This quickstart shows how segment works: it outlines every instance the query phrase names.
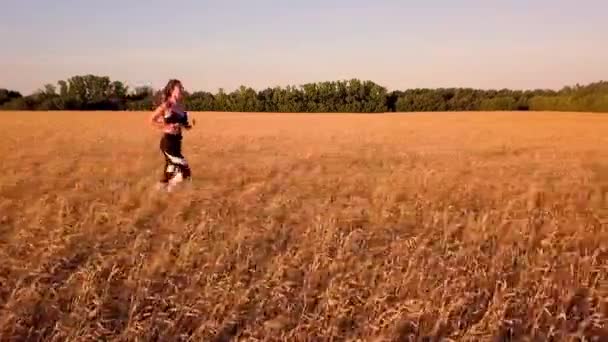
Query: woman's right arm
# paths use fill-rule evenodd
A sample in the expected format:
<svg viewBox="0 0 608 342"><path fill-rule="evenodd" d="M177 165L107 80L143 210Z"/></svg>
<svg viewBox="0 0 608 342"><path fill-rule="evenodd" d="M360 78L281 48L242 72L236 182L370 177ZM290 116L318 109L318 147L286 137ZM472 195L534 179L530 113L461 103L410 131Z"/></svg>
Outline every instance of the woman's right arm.
<svg viewBox="0 0 608 342"><path fill-rule="evenodd" d="M156 127L162 130L165 126L164 120L163 120L165 108L166 108L165 104L160 104L154 111L150 119L151 124Z"/></svg>

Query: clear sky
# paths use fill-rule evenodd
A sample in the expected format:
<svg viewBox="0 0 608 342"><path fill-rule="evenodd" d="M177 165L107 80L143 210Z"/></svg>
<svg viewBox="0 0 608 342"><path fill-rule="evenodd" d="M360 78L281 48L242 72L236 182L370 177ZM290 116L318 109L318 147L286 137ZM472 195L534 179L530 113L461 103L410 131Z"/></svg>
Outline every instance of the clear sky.
<svg viewBox="0 0 608 342"><path fill-rule="evenodd" d="M30 93L43 85L78 74L106 75L126 82L129 86L148 85L160 87L171 77L181 78L188 89L216 91L220 86L230 91L242 83L258 89L268 86L353 78L369 79L395 90L414 87L551 88L608 79L608 0L266 0L1 0L0 5L0 33L3 38L0 50L0 86Z"/></svg>

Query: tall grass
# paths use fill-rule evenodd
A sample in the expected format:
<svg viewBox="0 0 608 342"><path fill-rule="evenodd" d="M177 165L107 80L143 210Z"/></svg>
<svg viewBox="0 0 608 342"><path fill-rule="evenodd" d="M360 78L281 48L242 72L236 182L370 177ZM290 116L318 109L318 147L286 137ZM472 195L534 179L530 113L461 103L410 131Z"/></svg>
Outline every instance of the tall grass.
<svg viewBox="0 0 608 342"><path fill-rule="evenodd" d="M0 115L2 173L0 187L0 340L57 341L106 340L185 340L208 341L249 340L367 340L371 341L432 340L602 340L608 338L608 149L608 117L602 115L543 113L456 113L452 115L248 115L195 113L198 126L184 138L184 148L194 172L194 182L177 193L163 194L151 190L163 167L156 135L145 127L145 116L138 113L7 113Z"/></svg>

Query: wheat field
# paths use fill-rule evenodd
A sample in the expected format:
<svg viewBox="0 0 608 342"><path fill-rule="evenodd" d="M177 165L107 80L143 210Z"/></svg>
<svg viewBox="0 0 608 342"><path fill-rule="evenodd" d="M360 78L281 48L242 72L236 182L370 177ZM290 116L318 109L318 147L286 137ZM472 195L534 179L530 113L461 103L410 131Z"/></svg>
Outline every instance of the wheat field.
<svg viewBox="0 0 608 342"><path fill-rule="evenodd" d="M0 340L5 341L446 341L608 341L608 115L575 113L452 113L356 115L340 114L193 113L198 125L184 136L184 153L192 167L194 180L173 194L153 191L164 164L158 147L160 135L147 124L149 113L65 112L0 112L2 171L0 185Z"/></svg>

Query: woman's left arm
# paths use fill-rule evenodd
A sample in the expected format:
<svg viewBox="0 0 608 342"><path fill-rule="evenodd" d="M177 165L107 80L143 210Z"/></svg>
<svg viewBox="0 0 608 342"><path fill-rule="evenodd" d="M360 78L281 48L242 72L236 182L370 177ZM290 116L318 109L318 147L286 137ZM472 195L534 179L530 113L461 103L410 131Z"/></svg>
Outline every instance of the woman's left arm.
<svg viewBox="0 0 608 342"><path fill-rule="evenodd" d="M193 127L196 123L196 122L193 118L190 122L190 119L188 114L186 111L186 124L184 126L185 129L189 130L193 128Z"/></svg>

